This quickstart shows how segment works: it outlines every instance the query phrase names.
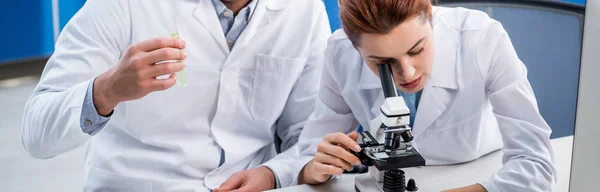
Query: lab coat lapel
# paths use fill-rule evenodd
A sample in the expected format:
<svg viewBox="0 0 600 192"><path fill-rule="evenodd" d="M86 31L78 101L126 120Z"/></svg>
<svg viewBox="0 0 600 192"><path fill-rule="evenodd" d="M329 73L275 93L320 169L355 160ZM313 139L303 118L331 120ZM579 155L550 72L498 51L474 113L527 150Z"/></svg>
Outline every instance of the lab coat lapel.
<svg viewBox="0 0 600 192"><path fill-rule="evenodd" d="M450 35L454 33L436 33L434 28L435 44L435 52L434 61L429 79L424 88L419 104L415 118L413 134L417 137L421 134L433 124L447 108L447 102L449 102L449 98L444 98L456 93L457 92L446 92L449 94L441 94L450 90L457 90L458 88L457 76L459 72L459 68L457 64L459 57L459 45L455 36Z"/></svg>
<svg viewBox="0 0 600 192"><path fill-rule="evenodd" d="M278 17L278 15L283 13L281 10L287 7L287 1L281 0L259 0L256 9L251 17L249 22L237 41L234 50L242 48L246 46L255 36L260 34L260 31L267 29L272 24L274 19Z"/></svg>
<svg viewBox="0 0 600 192"><path fill-rule="evenodd" d="M216 13L214 6L211 0L200 0L198 5L194 11L193 15L211 34L219 46L220 49L226 53L229 53L229 49L226 42L225 36Z"/></svg>
<svg viewBox="0 0 600 192"><path fill-rule="evenodd" d="M363 62L361 69L360 83L358 86L358 88L364 91L371 90L369 91L374 91L378 92L378 95L375 99L374 97L375 101L371 109L371 113L375 115L376 118L381 112L380 108L383 103L384 100L383 91L382 91L380 79L368 68L367 64Z"/></svg>

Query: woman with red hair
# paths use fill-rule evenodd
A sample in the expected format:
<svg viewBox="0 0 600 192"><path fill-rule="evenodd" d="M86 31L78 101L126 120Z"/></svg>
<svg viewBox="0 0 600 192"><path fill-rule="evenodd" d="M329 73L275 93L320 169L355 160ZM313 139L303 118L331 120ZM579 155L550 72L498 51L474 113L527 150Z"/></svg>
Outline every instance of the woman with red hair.
<svg viewBox="0 0 600 192"><path fill-rule="evenodd" d="M553 160L554 156L549 140L551 129L539 113L535 97L527 77L527 69L518 57L506 32L501 24L482 12L460 8L449 8L433 7L429 0L339 0L340 14L344 30L338 30L329 40L325 56L326 60L315 110L305 127L299 139L301 154L297 168L299 183L319 184L361 163L350 151L360 151L356 141L358 124L368 127L370 121L378 117L383 98L377 67L383 64L390 64L398 92L404 99L411 112L411 120L414 136L413 144L429 165L443 165L467 162L499 149L503 151L503 166L497 173L470 186L452 190L457 191L551 191L557 178Z"/></svg>

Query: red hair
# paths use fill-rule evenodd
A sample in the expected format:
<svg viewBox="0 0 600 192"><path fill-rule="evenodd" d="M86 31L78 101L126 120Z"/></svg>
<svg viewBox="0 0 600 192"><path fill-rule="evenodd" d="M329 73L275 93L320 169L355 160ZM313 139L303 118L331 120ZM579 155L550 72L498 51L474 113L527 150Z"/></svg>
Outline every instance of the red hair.
<svg viewBox="0 0 600 192"><path fill-rule="evenodd" d="M359 47L360 37L362 33L377 34L386 34L403 22L414 17L419 16L423 18L424 22L432 19L432 6L430 0L338 0L340 12L340 16L342 23L342 27L355 47Z"/></svg>

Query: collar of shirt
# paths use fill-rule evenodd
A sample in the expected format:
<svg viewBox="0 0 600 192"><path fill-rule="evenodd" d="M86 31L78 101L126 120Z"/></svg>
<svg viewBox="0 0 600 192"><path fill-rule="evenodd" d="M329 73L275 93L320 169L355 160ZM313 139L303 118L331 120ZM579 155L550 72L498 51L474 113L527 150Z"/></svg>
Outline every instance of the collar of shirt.
<svg viewBox="0 0 600 192"><path fill-rule="evenodd" d="M255 10L254 9L257 3L257 0L250 0L250 1L245 7L241 9L235 17L244 17L245 20L248 21ZM223 3L221 0L212 0L214 6L216 11L217 11L217 15L221 15L226 11L230 11L233 15L233 11L229 10Z"/></svg>

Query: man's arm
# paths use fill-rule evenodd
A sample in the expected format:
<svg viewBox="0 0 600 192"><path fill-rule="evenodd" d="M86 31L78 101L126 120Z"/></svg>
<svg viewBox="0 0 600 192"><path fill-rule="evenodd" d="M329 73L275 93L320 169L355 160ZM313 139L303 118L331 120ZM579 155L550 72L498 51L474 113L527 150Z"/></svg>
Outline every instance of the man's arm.
<svg viewBox="0 0 600 192"><path fill-rule="evenodd" d="M38 158L49 158L68 151L83 144L90 136L84 132L82 125L86 124L86 118L81 118L86 95L92 80L100 74L108 70L119 62L120 55L129 43L129 37L130 21L128 11L127 1L115 0L106 1L90 0L83 7L69 22L61 33L55 47L55 51L49 60L43 73L40 81L25 106L21 138L24 146L31 156Z"/></svg>

